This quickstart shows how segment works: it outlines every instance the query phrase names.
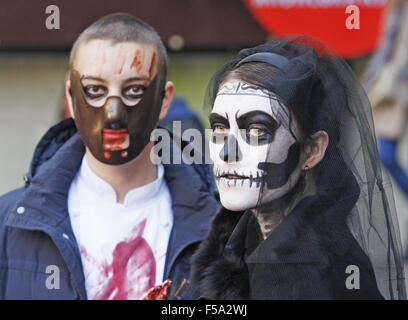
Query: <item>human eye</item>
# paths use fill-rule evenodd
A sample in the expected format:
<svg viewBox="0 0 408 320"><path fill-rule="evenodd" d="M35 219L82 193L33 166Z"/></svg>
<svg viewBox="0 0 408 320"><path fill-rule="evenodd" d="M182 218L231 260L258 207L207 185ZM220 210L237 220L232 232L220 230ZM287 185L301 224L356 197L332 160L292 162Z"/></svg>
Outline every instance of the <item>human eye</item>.
<svg viewBox="0 0 408 320"><path fill-rule="evenodd" d="M228 129L224 124L216 123L212 125L212 127L213 133L218 134L224 134L226 133Z"/></svg>
<svg viewBox="0 0 408 320"><path fill-rule="evenodd" d="M212 139L213 143L220 143L224 141L228 135L229 130L230 128L229 124L228 119L224 117L217 113L211 113L209 118L212 131Z"/></svg>
<svg viewBox="0 0 408 320"><path fill-rule="evenodd" d="M126 98L131 99L137 99L141 98L146 89L146 87L145 85L135 84L127 87L123 90L123 94Z"/></svg>
<svg viewBox="0 0 408 320"><path fill-rule="evenodd" d="M89 86L85 86L84 90L86 95L87 96L92 99L96 99L106 95L107 91L108 90L104 87L100 85L87 85Z"/></svg>
<svg viewBox="0 0 408 320"><path fill-rule="evenodd" d="M246 131L246 141L251 145L255 145L267 143L271 143L274 139L275 133L275 131L271 131L271 130L267 125L259 123L254 123L248 125L245 131Z"/></svg>
<svg viewBox="0 0 408 320"><path fill-rule="evenodd" d="M217 144L220 143L224 143L228 135L229 127L224 124L220 123L211 123L212 133L212 142Z"/></svg>
<svg viewBox="0 0 408 320"><path fill-rule="evenodd" d="M262 137L266 135L267 134L267 130L264 126L257 124L251 124L247 129L247 135L253 136L256 137Z"/></svg>

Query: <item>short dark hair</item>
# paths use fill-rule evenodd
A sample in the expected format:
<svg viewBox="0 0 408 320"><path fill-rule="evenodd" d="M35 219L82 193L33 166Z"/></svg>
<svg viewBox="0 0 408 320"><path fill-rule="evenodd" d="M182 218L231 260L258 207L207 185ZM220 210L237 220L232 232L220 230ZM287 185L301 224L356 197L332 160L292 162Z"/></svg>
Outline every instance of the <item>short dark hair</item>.
<svg viewBox="0 0 408 320"><path fill-rule="evenodd" d="M70 69L73 68L74 62L79 46L92 40L109 40L114 44L122 42L133 42L145 44L152 44L157 48L158 54L158 75L160 76L162 84L165 80L167 75L167 53L165 48L158 33L149 25L132 15L123 13L116 13L107 15L101 18L84 30L73 44L70 54Z"/></svg>

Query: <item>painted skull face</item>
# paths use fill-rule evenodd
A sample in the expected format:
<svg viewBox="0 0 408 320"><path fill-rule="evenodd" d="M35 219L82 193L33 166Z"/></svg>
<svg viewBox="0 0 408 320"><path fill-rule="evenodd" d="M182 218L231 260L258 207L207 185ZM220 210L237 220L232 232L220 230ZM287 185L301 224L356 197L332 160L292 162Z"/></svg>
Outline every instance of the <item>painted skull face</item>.
<svg viewBox="0 0 408 320"><path fill-rule="evenodd" d="M301 152L300 144L297 139L299 132L294 121L290 122L290 116L287 108L278 102L275 96L266 90L237 80L231 80L224 83L217 94L210 117L213 134L210 144L210 152L214 167L214 173L219 191L222 205L229 210L237 211L255 208L260 204L266 204L282 197L290 191L296 184L300 176Z"/></svg>
<svg viewBox="0 0 408 320"><path fill-rule="evenodd" d="M74 68L71 72L71 87L72 103L76 125L86 145L95 158L104 163L112 165L118 165L126 163L139 155L150 140L150 135L157 123L161 108L163 95L163 87L157 76L157 53L153 46L130 43L113 44L104 40L94 40L85 44L79 49Z"/></svg>

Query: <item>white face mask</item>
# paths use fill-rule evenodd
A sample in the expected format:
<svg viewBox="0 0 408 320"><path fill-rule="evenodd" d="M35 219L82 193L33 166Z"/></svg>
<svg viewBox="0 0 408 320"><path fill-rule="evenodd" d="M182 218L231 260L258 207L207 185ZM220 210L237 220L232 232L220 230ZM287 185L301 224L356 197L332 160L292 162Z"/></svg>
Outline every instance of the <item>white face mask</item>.
<svg viewBox="0 0 408 320"><path fill-rule="evenodd" d="M214 173L219 191L222 205L229 210L237 211L255 208L260 204L264 204L280 198L290 191L299 179L301 171L300 164L300 145L294 135L299 138L299 133L295 123L290 124L290 117L287 108L281 105L271 93L267 91L241 81L232 80L226 82L220 89L216 97L210 119L213 135L210 145L210 153L214 166ZM264 185L261 196L261 187L264 181Z"/></svg>

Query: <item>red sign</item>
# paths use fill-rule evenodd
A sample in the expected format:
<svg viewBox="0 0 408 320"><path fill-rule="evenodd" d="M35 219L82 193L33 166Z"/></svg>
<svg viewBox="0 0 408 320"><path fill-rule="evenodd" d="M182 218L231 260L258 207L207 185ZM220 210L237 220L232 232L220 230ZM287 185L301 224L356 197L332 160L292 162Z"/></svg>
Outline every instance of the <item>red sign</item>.
<svg viewBox="0 0 408 320"><path fill-rule="evenodd" d="M381 32L382 18L387 0L268 0L244 0L250 11L264 28L273 35L304 34L312 36L319 39L330 46L333 50L344 57L349 58L367 54L375 50L378 44Z"/></svg>

